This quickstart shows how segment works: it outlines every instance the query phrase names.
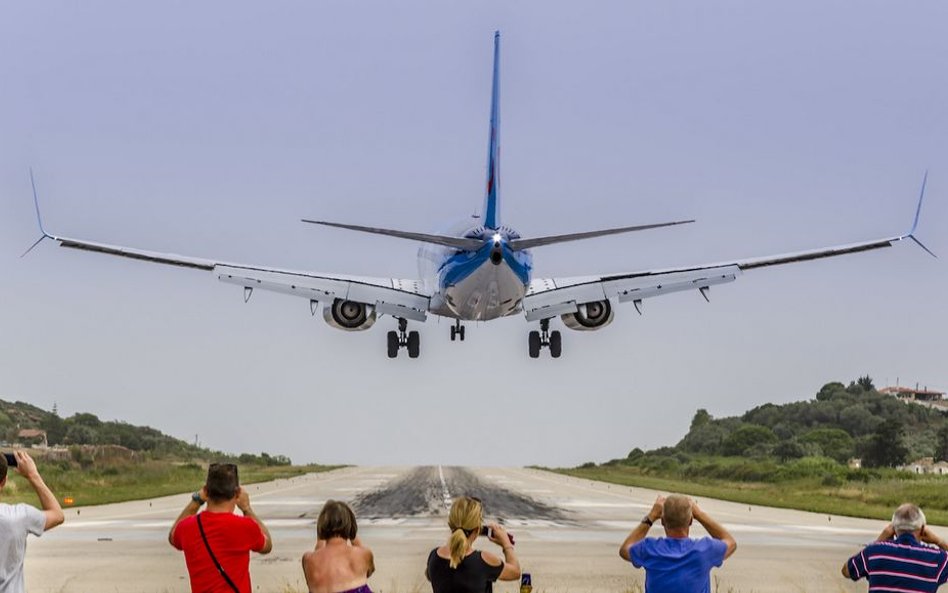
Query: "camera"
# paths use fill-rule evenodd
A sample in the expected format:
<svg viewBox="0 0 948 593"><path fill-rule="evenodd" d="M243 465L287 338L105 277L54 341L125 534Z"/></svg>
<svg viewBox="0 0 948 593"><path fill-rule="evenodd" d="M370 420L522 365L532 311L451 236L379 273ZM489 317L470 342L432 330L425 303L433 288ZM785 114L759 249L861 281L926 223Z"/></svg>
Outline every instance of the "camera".
<svg viewBox="0 0 948 593"><path fill-rule="evenodd" d="M8 467L15 467L18 465L16 457L11 453L3 453L6 460Z"/></svg>
<svg viewBox="0 0 948 593"><path fill-rule="evenodd" d="M479 532L481 536L485 536L491 539L493 534L491 528L485 525L482 525ZM509 538L511 545L515 545L514 537L512 533L508 531L506 536Z"/></svg>

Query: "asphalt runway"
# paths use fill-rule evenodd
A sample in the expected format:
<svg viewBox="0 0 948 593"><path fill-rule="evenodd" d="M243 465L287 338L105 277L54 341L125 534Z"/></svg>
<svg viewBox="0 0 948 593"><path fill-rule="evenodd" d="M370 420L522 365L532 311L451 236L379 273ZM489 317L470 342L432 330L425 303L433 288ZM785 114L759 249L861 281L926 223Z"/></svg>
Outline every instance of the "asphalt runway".
<svg viewBox="0 0 948 593"><path fill-rule="evenodd" d="M462 468L433 466L412 468L351 468L249 486L252 505L271 530L275 547L269 556L253 555L251 569L255 592L305 593L300 563L301 555L315 544L315 518L326 499L344 500L356 507L362 540L375 552L377 572L369 581L375 593L409 593L431 591L422 573L429 551L447 539L446 508L453 496L468 494L482 498L489 519L502 519L516 539L516 548L524 570L532 574L536 593L612 591L619 593L639 591L645 575L618 557L618 546L651 505L657 492L592 482L531 469L511 468ZM167 530L188 499L189 493L143 501L67 510L67 523L40 538L30 538L26 567L27 589L32 592L185 592L189 590L183 555L167 544ZM880 522L699 499L701 506L729 529L738 541L738 551L714 574L713 590L729 593L866 591L865 583L853 584L838 574L844 560L874 538L883 527ZM497 584L494 591L517 592L518 583ZM479 538L476 548L499 550L487 540ZM649 535L661 535L659 525ZM704 535L697 525L692 535Z"/></svg>

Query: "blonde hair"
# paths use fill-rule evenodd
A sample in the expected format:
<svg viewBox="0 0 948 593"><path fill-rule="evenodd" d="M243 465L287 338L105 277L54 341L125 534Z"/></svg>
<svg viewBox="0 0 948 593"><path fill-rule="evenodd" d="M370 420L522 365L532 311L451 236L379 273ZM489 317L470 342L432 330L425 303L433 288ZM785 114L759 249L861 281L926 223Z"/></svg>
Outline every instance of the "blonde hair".
<svg viewBox="0 0 948 593"><path fill-rule="evenodd" d="M667 497L664 503L663 508L662 522L665 527L673 529L680 529L686 527L691 524L692 518L692 504L688 497L678 494L674 494Z"/></svg>
<svg viewBox="0 0 948 593"><path fill-rule="evenodd" d="M474 532L479 532L482 522L482 506L479 500L468 497L460 497L454 500L450 512L448 522L451 533L448 543L450 554L450 567L455 570L464 557L467 547L467 538Z"/></svg>

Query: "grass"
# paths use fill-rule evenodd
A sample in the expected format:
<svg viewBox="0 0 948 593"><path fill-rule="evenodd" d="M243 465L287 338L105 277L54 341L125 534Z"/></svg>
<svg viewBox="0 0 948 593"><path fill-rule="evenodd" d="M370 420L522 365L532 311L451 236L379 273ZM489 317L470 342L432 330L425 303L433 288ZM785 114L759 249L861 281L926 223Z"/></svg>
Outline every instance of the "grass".
<svg viewBox="0 0 948 593"><path fill-rule="evenodd" d="M948 525L948 477L899 475L894 471L866 481L829 480L825 477L803 477L778 481L733 480L705 477L683 476L679 470L659 471L643 471L641 467L618 465L601 466L551 470L559 473L593 480L652 489L664 492L676 492L754 505L776 507L839 515L887 520L896 506L907 501L914 502L923 508L930 524Z"/></svg>
<svg viewBox="0 0 948 593"><path fill-rule="evenodd" d="M194 463L185 463L163 460L144 460L114 462L107 465L83 467L72 462L37 462L41 475L60 501L70 497L73 502L63 506L87 506L157 497L197 490L202 485L206 476L206 468ZM241 483L248 484L273 480L335 469L342 466L335 466L311 464L299 466L270 466L240 465ZM24 502L36 505L37 501L36 494L26 481L12 470L2 493L2 501L9 503Z"/></svg>

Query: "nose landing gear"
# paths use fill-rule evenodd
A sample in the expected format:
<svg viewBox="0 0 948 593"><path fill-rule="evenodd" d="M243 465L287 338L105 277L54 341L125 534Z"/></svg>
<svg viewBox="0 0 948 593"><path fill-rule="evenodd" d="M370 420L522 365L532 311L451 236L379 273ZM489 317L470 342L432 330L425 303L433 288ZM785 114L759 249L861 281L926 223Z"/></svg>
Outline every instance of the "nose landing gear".
<svg viewBox="0 0 948 593"><path fill-rule="evenodd" d="M528 353L531 358L538 358L543 347L549 347L551 358L559 358L562 353L562 338L559 330L549 331L549 319L542 319L540 322L540 331L530 331L528 337Z"/></svg>
<svg viewBox="0 0 948 593"><path fill-rule="evenodd" d="M400 348L405 347L408 351L409 358L418 358L420 354L420 334L416 331L407 332L407 320L399 317L398 322L398 331L389 331L387 334L387 353L389 358L396 358Z"/></svg>
<svg viewBox="0 0 948 593"><path fill-rule="evenodd" d="M450 337L451 341L455 341L457 339L464 342L465 336L465 326L462 325L459 319L455 319L455 325L450 328Z"/></svg>

